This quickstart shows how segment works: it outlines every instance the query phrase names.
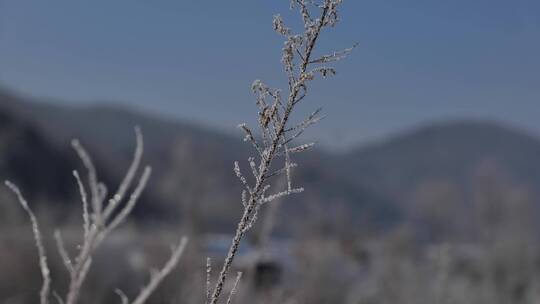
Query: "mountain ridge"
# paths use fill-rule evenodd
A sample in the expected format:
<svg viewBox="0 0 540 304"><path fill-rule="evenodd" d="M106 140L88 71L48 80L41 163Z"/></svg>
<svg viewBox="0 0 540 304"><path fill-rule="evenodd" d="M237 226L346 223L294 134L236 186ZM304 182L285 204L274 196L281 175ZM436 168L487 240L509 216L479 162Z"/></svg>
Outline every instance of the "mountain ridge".
<svg viewBox="0 0 540 304"><path fill-rule="evenodd" d="M383 229L399 223L410 204L409 200L422 184L436 180L454 182L463 193L473 181L478 170L487 163L496 164L514 181L538 191L540 187L540 162L535 162L540 156L540 139L517 128L493 121L454 120L432 124L404 131L382 140L342 153L316 149L298 158L300 166L294 174L297 184L307 188L304 194L286 200L282 208L284 226L299 225L293 219L304 219L307 211L311 215L323 214L334 221L345 214L352 223ZM128 165L134 145L133 126L140 125L145 136L145 161L154 167L156 174L151 180L142 205L147 206L147 201L153 201L154 209L139 208L137 215L146 219L152 213L157 223L163 219L201 222L212 229L226 227L233 230L232 221L240 209L238 198L241 188L232 171L232 163L236 160L245 161L252 151L240 138L195 124L179 122L120 107L66 107L42 103L0 91L0 113L13 116L38 130L54 149L69 150L69 139L77 136L90 150L107 182L114 185Z"/></svg>
<svg viewBox="0 0 540 304"><path fill-rule="evenodd" d="M164 120L132 110L126 110L116 107L65 108L55 105L49 106L4 94L0 94L0 111L25 120L43 133L55 147L69 149L69 139L76 137L86 146L96 161L99 170L113 186L120 179L124 169L128 166L134 145L133 126L139 125L143 131L145 142L145 159L154 169L154 175L147 188L148 195L147 200L153 200L164 211L164 216L174 220L176 215L187 219L187 213L192 213L190 217L197 218L210 226L229 226L240 210L239 197L241 187L232 171L232 163L238 159L247 168L246 160L252 153L250 146L243 141L241 136L236 137L223 133L215 132L203 127ZM388 213L383 206L389 203L341 178L338 174L332 173L323 166L331 156L320 150L314 150L297 159L302 165L294 174L298 184L307 188L305 193L289 200L291 204L284 204L283 213L291 213L286 217L299 216L306 211L302 206L313 204L324 206L316 209L331 209L329 202L362 209L366 208L375 213Z"/></svg>

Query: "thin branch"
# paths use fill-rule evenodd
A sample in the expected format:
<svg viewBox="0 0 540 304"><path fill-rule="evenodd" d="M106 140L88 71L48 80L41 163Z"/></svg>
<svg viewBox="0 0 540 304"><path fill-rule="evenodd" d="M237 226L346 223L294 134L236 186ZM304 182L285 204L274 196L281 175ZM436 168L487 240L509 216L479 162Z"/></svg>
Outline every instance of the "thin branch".
<svg viewBox="0 0 540 304"><path fill-rule="evenodd" d="M128 169L126 174L117 191L105 209L104 214L104 220L106 221L113 213L120 202L124 197L128 189L131 185L138 169L142 158L143 152L143 146L144 146L142 133L139 127L135 127L136 142L136 146L132 162Z"/></svg>
<svg viewBox="0 0 540 304"><path fill-rule="evenodd" d="M79 171L73 170L73 174L77 182L81 198L83 210L83 221L84 239L86 239L88 235L90 227L90 219L89 215L88 206L87 194L83 183L78 172Z"/></svg>
<svg viewBox="0 0 540 304"><path fill-rule="evenodd" d="M9 181L5 181L5 185L16 195L20 204L25 211L28 215L31 222L33 232L35 240L35 244L38 250L40 269L42 276L43 281L40 293L40 304L49 304L50 288L51 279L50 274L50 270L48 266L47 257L45 249L43 242L41 233L37 219L28 204L26 200L23 196L20 190L16 185Z"/></svg>
<svg viewBox="0 0 540 304"><path fill-rule="evenodd" d="M131 212L135 206L150 177L151 173L151 167L147 166L144 171L140 179L138 184L131 195L129 200L124 207L105 229L103 234L104 236L114 229L124 221Z"/></svg>
<svg viewBox="0 0 540 304"><path fill-rule="evenodd" d="M208 304L210 300L211 294L211 273L212 269L211 264L211 260L208 256L207 258L206 263L206 299L205 304Z"/></svg>
<svg viewBox="0 0 540 304"><path fill-rule="evenodd" d="M251 130L245 123L243 123L238 125L238 127L242 129L246 134L244 138L244 141L249 141L253 146L255 148L259 155L262 155L262 150L256 139L255 139Z"/></svg>
<svg viewBox="0 0 540 304"><path fill-rule="evenodd" d="M132 304L143 304L149 297L154 291L164 278L174 269L175 269L183 253L188 241L187 237L182 237L180 241L179 245L174 248L170 258L166 263L161 270L152 272L150 280L148 284L141 291Z"/></svg>
<svg viewBox="0 0 540 304"><path fill-rule="evenodd" d="M272 177L280 175L286 173L287 169L288 168L284 167L282 168L277 170L267 175L266 176L267 179ZM296 163L290 162L289 165L289 170L298 166L298 164Z"/></svg>
<svg viewBox="0 0 540 304"><path fill-rule="evenodd" d="M109 201L110 203L103 209L103 203L107 194L106 188L104 184L98 181L94 166L88 154L76 139L72 142L75 149L88 171L88 181L93 209L92 216L88 218L83 214L83 219L90 221L85 226L86 231L84 241L74 262L65 304L76 304L79 298L81 288L92 263L92 256L94 252L108 235L123 222L133 209L137 201L146 185L151 173L150 167L146 167L143 172L137 185L130 195L129 199L118 213L114 213L130 187L138 169L142 154L142 148L143 140L139 128L135 129L137 141L137 145L133 161L128 170L116 194ZM83 189L81 196L86 197L82 180L75 175L80 184L80 189ZM108 218L114 216L112 219Z"/></svg>
<svg viewBox="0 0 540 304"><path fill-rule="evenodd" d="M331 54L324 55L316 59L309 62L311 64L319 64L333 62L341 60L347 57L358 45L358 43L356 43L351 47L347 48L340 51L336 51Z"/></svg>
<svg viewBox="0 0 540 304"><path fill-rule="evenodd" d="M56 300L58 304L64 304L64 302L62 298L60 296L56 291L53 291L53 295Z"/></svg>
<svg viewBox="0 0 540 304"><path fill-rule="evenodd" d="M120 289L116 288L118 289L115 289L115 293L120 297L121 301L122 304L129 304L129 299L125 293Z"/></svg>
<svg viewBox="0 0 540 304"><path fill-rule="evenodd" d="M286 149L286 153L284 154L290 154L303 152L314 147L315 143L309 143L307 144L303 144L292 148Z"/></svg>
<svg viewBox="0 0 540 304"><path fill-rule="evenodd" d="M250 187L246 179L242 173L241 172L240 167L238 161L235 161L234 164L234 169L233 169L236 175L241 182L251 195L252 192Z"/></svg>
<svg viewBox="0 0 540 304"><path fill-rule="evenodd" d="M237 275L235 282L230 292L227 300L227 304L231 304L232 303L232 299L235 294L236 294L238 285L240 281L242 276L242 272L238 272Z"/></svg>
<svg viewBox="0 0 540 304"><path fill-rule="evenodd" d="M277 106L270 108L264 100L270 90L261 81L257 80L252 84L253 92L258 93L257 100L260 109L259 114L259 124L262 132L263 144L263 150L254 185L250 186L241 173L238 162L235 162L234 170L237 176L248 190L250 195L249 200L242 199L245 206L243 214L238 224L237 229L215 285L210 304L216 304L223 290L224 284L243 237L256 220L257 213L264 200L269 200L296 192L301 192L304 188L289 189L283 193L278 193L265 198L264 194L267 189L266 181L268 172L275 157L281 155L280 151L284 146L285 130L291 114L296 104L305 97L306 89L306 83L314 78L313 72L307 72L313 50L323 27L332 26L337 22L337 6L342 2L338 0L325 0L324 5L321 9L321 16L314 25L307 9L306 4L315 4L310 1L298 0L301 7L301 13L305 22L305 33L301 35L289 35L285 43L282 58L289 82L289 93L283 113L279 113ZM295 50L298 45L306 45L299 67L297 79L294 75L295 61ZM286 150L287 153L301 152L312 146L309 144ZM280 19L274 22L274 26L282 35L286 32L282 26ZM319 70L323 75L333 70Z"/></svg>
<svg viewBox="0 0 540 304"><path fill-rule="evenodd" d="M101 217L102 205L102 201L98 198L100 198L100 193L98 183L97 173L90 156L78 140L74 139L72 142L72 146L78 155L87 170L88 178L88 183L90 187L91 198L92 202L93 213L93 220L95 224L101 226L103 221Z"/></svg>
<svg viewBox="0 0 540 304"><path fill-rule="evenodd" d="M56 230L54 234L54 235L56 242L58 251L61 257L62 261L70 274L73 274L74 271L72 262L66 249L65 246L60 230Z"/></svg>
<svg viewBox="0 0 540 304"><path fill-rule="evenodd" d="M295 188L289 190L276 193L262 199L261 204L267 203L279 198L293 194L297 194L303 192L304 190L304 188Z"/></svg>
<svg viewBox="0 0 540 304"><path fill-rule="evenodd" d="M291 163L289 150L287 146L285 144L284 148L285 152L285 169L287 185L287 190L289 193L292 189L291 172L291 167L290 163Z"/></svg>

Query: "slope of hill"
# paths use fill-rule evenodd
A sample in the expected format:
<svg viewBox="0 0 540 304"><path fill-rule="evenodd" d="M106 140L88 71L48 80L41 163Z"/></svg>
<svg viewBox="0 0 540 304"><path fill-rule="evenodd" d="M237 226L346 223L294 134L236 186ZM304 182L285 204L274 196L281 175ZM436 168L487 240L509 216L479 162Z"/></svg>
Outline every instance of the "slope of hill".
<svg viewBox="0 0 540 304"><path fill-rule="evenodd" d="M141 205L153 207L149 210L144 208L136 210L136 215L147 220L169 220L189 222L197 221L212 229L231 228L240 210L239 195L241 188L232 170L233 160L247 160L251 148L243 142L240 135L236 138L214 130L210 130L197 125L174 122L128 110L110 107L71 108L30 101L0 90L0 112L23 121L28 125L40 131L47 143L59 150L68 150L70 138L77 137L85 144L95 158L100 172L106 181L118 181L129 162L134 144L133 126L138 125L142 128L145 140L145 161L154 167L154 173ZM287 201L280 210L283 214L283 227L299 224L306 218L306 212L319 213L337 217L348 213L343 209L372 215L366 220L375 226L387 226L397 218L389 202L344 178L338 173L334 173L325 166L333 156L320 151L312 151L298 160L303 165L295 173L296 183L305 187L306 192ZM32 153L28 152L28 161L32 161ZM10 153L18 153L13 148ZM72 168L65 170L69 174Z"/></svg>
<svg viewBox="0 0 540 304"><path fill-rule="evenodd" d="M475 179L483 174L497 175L512 183L521 185L531 189L540 189L540 140L516 129L495 122L485 121L454 121L430 125L398 135L376 144L349 152L340 161L340 168L355 182L379 193L385 193L388 197L401 198L410 197L420 184L431 181L444 181L453 183L463 189L473 184Z"/></svg>
<svg viewBox="0 0 540 304"><path fill-rule="evenodd" d="M60 149L48 142L41 132L23 120L19 119L4 112L0 112L0 181L9 180L21 186L27 198L33 200L46 200L53 204L56 202L74 197L75 191L65 185L75 185L71 171L76 165L75 159L67 154L65 150Z"/></svg>
<svg viewBox="0 0 540 304"><path fill-rule="evenodd" d="M242 142L241 136L235 137L196 125L166 120L126 109L106 107L71 108L23 99L0 89L0 161L1 177L12 177L31 189L32 193L67 201L75 191L66 190L65 184L72 185L70 172L77 164L69 147L69 140L75 136L85 144L94 156L102 177L112 187L130 162L134 142L132 126L141 125L145 138L145 161L154 167L154 174L136 215L139 219L203 224L208 229L231 229L240 209L239 199L240 187L231 169L234 160L246 160L250 153L250 147ZM327 218L336 223L338 218L345 217L352 223L368 224L378 228L389 227L399 222L400 217L418 206L410 203L426 184L431 185L450 184L460 197L466 197L480 175L489 174L502 176L512 183L540 192L540 141L535 137L496 122L480 121L455 121L430 125L403 133L380 142L339 155L316 150L304 155L298 161L302 164L295 173L296 183L305 187L306 192L287 201L280 210L283 230L308 220L311 214L315 219ZM27 166L37 164L39 170L34 174ZM18 135L17 140L13 141L13 129ZM439 208L445 202L435 202Z"/></svg>

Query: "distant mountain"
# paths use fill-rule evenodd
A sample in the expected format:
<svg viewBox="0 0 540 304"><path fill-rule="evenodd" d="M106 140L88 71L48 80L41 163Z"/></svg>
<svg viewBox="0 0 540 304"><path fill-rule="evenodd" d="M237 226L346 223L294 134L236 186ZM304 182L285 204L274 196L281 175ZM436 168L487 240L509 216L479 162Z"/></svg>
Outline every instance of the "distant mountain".
<svg viewBox="0 0 540 304"><path fill-rule="evenodd" d="M69 151L69 140L78 137L95 158L99 171L104 179L111 186L119 181L131 158L134 146L133 126L138 125L142 128L145 141L145 161L153 167L153 175L139 208L135 211L138 218L157 222L168 221L200 221L210 229L232 228L240 213L240 186L232 170L234 160L245 161L251 153L250 146L243 142L241 135L235 137L197 125L171 121L130 110L112 107L73 108L32 101L0 89L0 114L24 121L28 128L39 131L46 144L63 153ZM392 224L398 216L390 202L344 178L339 172L334 172L326 166L335 156L316 150L307 153L298 160L302 165L294 174L296 183L307 188L305 193L289 199L281 207L283 223L277 226L286 230L307 220L309 214L323 214L329 218L335 218L351 212L374 215L363 220L378 228ZM71 162L66 162L55 170L65 171L68 176L75 165ZM26 163L33 164L34 153L26 150ZM10 154L21 153L16 149L7 149ZM67 181L59 180L59 185L63 187ZM42 178L37 178L32 183L39 184ZM58 154L58 158L65 158L65 154ZM71 179L67 185L73 186Z"/></svg>
<svg viewBox="0 0 540 304"><path fill-rule="evenodd" d="M375 144L350 151L340 159L337 166L344 173L358 184L394 200L403 201L411 197L421 184L436 181L442 181L454 184L465 192L482 175L497 175L511 183L526 187L537 193L540 188L540 140L517 129L490 121L453 121L429 125L402 133Z"/></svg>
<svg viewBox="0 0 540 304"><path fill-rule="evenodd" d="M69 156L64 149L59 149L50 143L40 131L26 121L0 110L0 178L2 185L6 179L24 187L24 193L27 198L33 200L46 200L52 203L71 198L75 192L71 186L75 185L71 171L76 165L75 159Z"/></svg>
<svg viewBox="0 0 540 304"><path fill-rule="evenodd" d="M80 166L70 148L69 139L76 137L88 148L95 159L102 177L113 190L130 161L134 146L133 126L140 125L145 139L145 162L152 165L154 174L135 215L140 220L156 223L168 222L197 223L211 230L232 228L240 213L239 195L241 188L232 171L233 160L245 161L252 151L242 140L240 134L236 137L194 124L172 121L130 110L113 107L93 107L79 108L55 105L19 97L5 90L0 90L0 177L15 179L35 197L48 197L52 200L67 203L76 195L71 170ZM435 209L451 204L444 196L451 196L466 203L481 177L488 175L501 177L510 184L530 189L534 193L540 193L540 140L521 131L495 122L483 121L455 121L429 125L402 133L373 144L339 154L316 150L304 154L298 161L301 165L294 173L295 183L305 187L305 193L286 200L280 209L278 229L284 231L307 222L317 225L360 225L376 229L392 227L421 206L415 201L432 192L440 192L433 202Z"/></svg>

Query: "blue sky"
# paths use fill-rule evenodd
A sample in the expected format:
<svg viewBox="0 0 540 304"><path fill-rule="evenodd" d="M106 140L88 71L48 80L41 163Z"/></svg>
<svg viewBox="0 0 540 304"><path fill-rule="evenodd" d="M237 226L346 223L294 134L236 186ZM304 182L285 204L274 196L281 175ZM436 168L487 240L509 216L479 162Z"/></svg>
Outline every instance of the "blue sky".
<svg viewBox="0 0 540 304"><path fill-rule="evenodd" d="M120 103L157 113L204 123L229 131L256 111L249 88L252 81L259 78L272 85L284 84L280 62L281 38L271 30L272 15L279 12L288 20L298 24L297 16L288 12L288 0L255 0L217 1L191 0L102 0L84 1L62 0L0 0L0 84L27 94L69 104ZM427 122L457 118L483 118L500 120L540 134L540 1L534 0L364 0L345 0L342 10L342 23L334 31L325 33L320 46L323 52L347 47L356 41L360 44L350 58L338 64L338 76L317 84L309 101L302 105L301 112L323 105L328 118L309 136L321 138L325 144L343 146L370 140Z"/></svg>

